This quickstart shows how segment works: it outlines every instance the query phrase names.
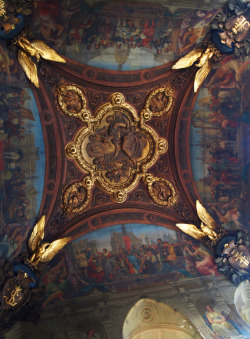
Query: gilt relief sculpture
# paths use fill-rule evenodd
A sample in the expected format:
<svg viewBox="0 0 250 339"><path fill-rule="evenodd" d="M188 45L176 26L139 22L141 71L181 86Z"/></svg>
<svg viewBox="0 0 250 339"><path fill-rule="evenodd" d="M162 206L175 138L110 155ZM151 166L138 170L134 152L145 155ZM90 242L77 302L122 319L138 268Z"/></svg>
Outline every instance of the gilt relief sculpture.
<svg viewBox="0 0 250 339"><path fill-rule="evenodd" d="M58 93L57 98L60 109L64 112L65 115L72 116L76 117L82 120L89 116L90 112L88 111L86 107L86 103L87 103L82 91L76 86L71 85L69 86L60 86L58 89Z"/></svg>
<svg viewBox="0 0 250 339"><path fill-rule="evenodd" d="M116 202L121 203L127 199L127 193L134 189L141 178L147 186L150 197L155 203L167 206L175 203L177 194L173 184L165 178L158 178L148 173L148 169L154 164L159 156L167 151L168 144L166 140L158 137L155 131L145 123L152 118L170 114L172 109L174 100L171 88L160 87L151 92L139 116L132 106L126 103L125 98L121 93L113 93L110 98L110 102L103 105L92 115L86 105L86 99L80 89L75 86L71 85L58 88L58 105L64 114L76 117L88 126L80 129L72 142L68 143L65 151L67 156L74 161L83 172L88 174L82 180L67 187L63 195L63 203L65 210L69 213L77 213L84 210L90 202L91 190L95 183L111 195Z"/></svg>

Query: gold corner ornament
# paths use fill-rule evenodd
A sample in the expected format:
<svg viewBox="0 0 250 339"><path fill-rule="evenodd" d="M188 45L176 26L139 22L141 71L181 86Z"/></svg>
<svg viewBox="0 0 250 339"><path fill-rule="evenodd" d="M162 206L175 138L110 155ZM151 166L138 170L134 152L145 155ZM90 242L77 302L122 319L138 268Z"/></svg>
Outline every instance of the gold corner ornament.
<svg viewBox="0 0 250 339"><path fill-rule="evenodd" d="M38 266L41 261L43 263L52 260L57 253L68 243L73 239L70 237L65 237L61 239L58 239L50 243L43 243L45 224L45 216L42 216L40 220L36 223L28 240L28 248L31 255L29 258L23 252L23 262L17 262L10 268L8 265L9 272L12 272L12 277L8 274L4 274L6 280L3 286L0 294L1 306L1 310L12 310L18 313L21 309L29 300L34 294L30 291L37 286L38 280L35 271L36 270L40 271Z"/></svg>
<svg viewBox="0 0 250 339"><path fill-rule="evenodd" d="M39 262L47 262L53 259L56 254L69 242L73 239L71 237L67 237L53 241L52 243L41 243L44 237L45 221L45 216L42 216L41 218L34 227L32 232L28 241L28 247L32 255L27 261L30 265L36 268Z"/></svg>
<svg viewBox="0 0 250 339"><path fill-rule="evenodd" d="M201 221L200 228L198 228L194 225L193 224L189 224L177 223L176 226L182 230L185 233L194 238L198 240L208 240L208 242L210 246L214 246L221 238L224 234L223 229L217 225L215 221L209 214L201 203L197 200L196 203L196 208L198 216L199 217Z"/></svg>
<svg viewBox="0 0 250 339"><path fill-rule="evenodd" d="M80 182L76 182L68 186L65 190L62 198L64 209L67 213L78 213L86 209L90 202L92 188L96 184L103 190L112 195L114 202L123 203L127 198L127 194L136 187L141 178L146 185L150 196L155 203L165 206L169 206L175 203L177 194L173 184L168 180L161 178L156 178L150 174L150 181L148 170L157 160L159 156L167 151L168 143L166 139L160 138L154 130L146 123L153 117L171 113L173 106L174 99L171 88L162 87L151 92L139 116L134 107L127 103L122 93L116 92L111 95L109 101L100 107L93 115L86 109L86 99L82 91L74 85L58 88L58 104L63 113L70 116L74 116L86 124L77 133L73 141L67 144L65 150L66 156L74 161L77 166L82 172L88 174Z"/></svg>
<svg viewBox="0 0 250 339"><path fill-rule="evenodd" d="M18 60L26 75L33 84L39 89L39 83L36 64L33 62L32 57L35 57L37 62L39 61L41 57L47 60L63 63L67 61L60 56L55 52L55 51L40 40L34 40L30 42L25 36L25 34L23 34L15 39L15 44L19 47L18 54Z"/></svg>
<svg viewBox="0 0 250 339"><path fill-rule="evenodd" d="M194 83L194 92L197 92L198 89L204 81L212 69L214 65L215 60L217 61L220 57L220 53L218 49L212 44L211 44L205 49L207 50L201 49L195 49L190 52L186 55L177 61L172 68L173 69L178 69L187 68L191 66L196 62L198 62L194 65L200 69L196 72Z"/></svg>
<svg viewBox="0 0 250 339"><path fill-rule="evenodd" d="M184 232L195 239L205 242L205 245L214 249L214 261L219 272L226 275L227 278L232 281L234 285L238 286L243 281L250 280L250 235L241 230L230 232L218 225L215 221L197 199L196 204L197 214L201 221L200 228L192 224L187 224L177 223L176 226Z"/></svg>

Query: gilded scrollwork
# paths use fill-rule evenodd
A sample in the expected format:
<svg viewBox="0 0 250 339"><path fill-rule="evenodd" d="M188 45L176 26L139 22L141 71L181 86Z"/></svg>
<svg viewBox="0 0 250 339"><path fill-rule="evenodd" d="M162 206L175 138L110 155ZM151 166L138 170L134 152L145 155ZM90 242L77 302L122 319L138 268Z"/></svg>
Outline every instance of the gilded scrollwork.
<svg viewBox="0 0 250 339"><path fill-rule="evenodd" d="M82 182L77 182L69 186L64 192L63 197L63 201L64 209L66 213L78 213L83 210L87 207L90 201L90 194L92 186L91 184L92 182L90 178L89 177Z"/></svg>
<svg viewBox="0 0 250 339"><path fill-rule="evenodd" d="M60 108L65 115L72 116L78 118L83 121L89 120L91 118L91 114L89 110L87 108L87 102L85 97L81 89L76 86L72 85L69 85L65 86L59 86L57 89L57 98L58 104Z"/></svg>
<svg viewBox="0 0 250 339"><path fill-rule="evenodd" d="M170 115L174 104L173 89L170 87L161 87L153 90L149 95L147 99L144 107L141 113L145 121L149 121L151 118L155 116Z"/></svg>
<svg viewBox="0 0 250 339"><path fill-rule="evenodd" d="M145 178L145 181L147 185L149 194L153 201L159 205L170 206L176 203L177 199L177 194L174 185L168 180L164 178L159 177L155 177L151 175L150 175Z"/></svg>
<svg viewBox="0 0 250 339"><path fill-rule="evenodd" d="M167 140L158 137L157 133L149 126L146 124L143 114L139 117L135 109L125 101L123 94L117 92L110 95L110 100L99 108L95 113L91 119L85 121L87 125L78 131L73 141L67 144L65 151L67 157L73 160L81 171L88 174L81 182L75 183L68 187L63 194L63 203L65 211L69 213L78 213L86 208L90 201L90 195L92 187L96 184L103 190L112 195L114 201L118 203L123 203L127 198L127 194L135 188L141 178L145 180L145 178L148 174L148 170L157 160L160 154L165 153L168 148L168 144ZM171 196L166 203L159 198L160 205L170 205L175 202L175 189L170 185ZM157 200L154 195L150 193L151 198L155 201ZM155 191L152 187L151 192Z"/></svg>

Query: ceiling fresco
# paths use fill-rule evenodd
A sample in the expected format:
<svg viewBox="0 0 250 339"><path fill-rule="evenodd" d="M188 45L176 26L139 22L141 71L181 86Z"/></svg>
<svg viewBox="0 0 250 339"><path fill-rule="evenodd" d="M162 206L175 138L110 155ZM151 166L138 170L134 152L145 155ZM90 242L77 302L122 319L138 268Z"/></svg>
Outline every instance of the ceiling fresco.
<svg viewBox="0 0 250 339"><path fill-rule="evenodd" d="M215 75L213 75L207 86L201 89L197 99L192 117L192 125L190 135L190 140L191 158L194 178L201 198L208 208L210 214L214 216L223 227L229 229L241 229L249 227L248 220L248 193L247 174L249 166L249 148L247 136L249 135L249 126L246 120L248 108L245 106L244 99L245 95L249 90L248 82L243 85L241 81L235 81L234 88L227 87L227 84L219 86L209 86L212 80ZM243 72L243 79L248 75ZM246 68L245 73L249 72ZM229 86L233 86L231 82Z"/></svg>
<svg viewBox="0 0 250 339"><path fill-rule="evenodd" d="M125 71L143 69L161 65L174 60L181 54L185 53L201 40L205 32L205 27L219 10L197 10L185 9L181 6L176 6L172 12L169 8L154 4L142 4L134 2L120 3L110 1L101 3L92 9L85 1L80 2L76 1L45 4L41 1L35 1L35 19L32 23L40 38L62 54L73 60L95 67L113 70L121 70Z"/></svg>
<svg viewBox="0 0 250 339"><path fill-rule="evenodd" d="M232 54L224 56L214 66L198 91L194 93L194 80L197 69L196 65L179 70L172 68L179 58L208 41L210 24L221 9L210 9L190 0L172 7L165 4L119 1L42 1L31 1L32 13L26 21L32 33L31 47L37 37L58 53L67 61L59 63L43 59L35 64L39 81L39 88L28 81L17 60L14 43L1 40L0 109L0 221L1 303L2 331L6 332L17 320L21 320L5 338L18 339L23 333L28 339L32 332L43 338L45 333L60 339L78 338L121 339L122 324L130 308L141 298L160 300L187 316L204 338L248 338L249 327L237 311L232 299L236 287L242 280L249 279L249 238L244 232L249 232L249 69L249 59L239 60ZM244 276L231 277L243 262L221 268L215 258L222 254L207 241L199 241L180 231L175 224L200 225L200 216L195 208L198 199L221 230L230 236L229 251L233 253L233 244L241 249L245 268ZM59 249L55 248L49 262L33 267L29 259L32 252L30 244L35 232L37 255L43 245L65 237L72 241L53 258ZM34 226L44 214L46 219L44 229ZM16 299L19 295L22 312L17 312ZM227 270L227 277L222 274L223 269ZM7 34L4 27L1 35Z"/></svg>
<svg viewBox="0 0 250 339"><path fill-rule="evenodd" d="M45 171L45 152L40 119L37 106L31 89L27 87L27 83L25 80L24 84L1 84L1 139L0 143L1 147L1 257L9 258L13 258L20 253L23 242L23 237L26 238L29 231L29 227L33 226L36 217L39 211L43 192L43 186Z"/></svg>
<svg viewBox="0 0 250 339"><path fill-rule="evenodd" d="M207 276L214 275L219 275L215 267L213 259L209 251L198 243L176 231L154 225L138 224L121 224L94 231L78 238L72 242L58 259L44 275L43 282L46 287L46 297L43 305L44 309L55 300L62 300L82 295L95 288L104 291L108 291L112 293L134 289L140 289L146 286L164 285L168 281L173 282L180 279L189 278L203 275Z"/></svg>

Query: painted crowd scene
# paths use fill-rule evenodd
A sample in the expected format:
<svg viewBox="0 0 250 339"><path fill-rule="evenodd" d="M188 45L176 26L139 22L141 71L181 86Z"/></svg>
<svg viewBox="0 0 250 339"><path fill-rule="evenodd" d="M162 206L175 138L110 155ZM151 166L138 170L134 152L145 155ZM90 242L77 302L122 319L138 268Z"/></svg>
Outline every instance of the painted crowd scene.
<svg viewBox="0 0 250 339"><path fill-rule="evenodd" d="M195 44L201 40L205 32L205 26L218 11L194 10L175 7L171 11L166 7L160 5L144 4L133 2L100 2L91 7L88 2L83 0L79 1L73 0L66 1L52 0L49 4L42 1L34 1L35 8L32 20L33 29L39 34L40 38L62 54L76 61L96 67L115 70L134 70L157 66L172 61L192 48Z"/></svg>
<svg viewBox="0 0 250 339"><path fill-rule="evenodd" d="M249 100L248 96L249 90L249 60L243 62L227 57L222 67L216 70L214 70L199 93L192 116L190 140L191 159L194 179L201 199L205 204L209 212L221 226L229 230L239 230L244 228L249 229L249 174L250 154L249 149L250 143L249 134L250 130L249 119Z"/></svg>
<svg viewBox="0 0 250 339"><path fill-rule="evenodd" d="M0 256L2 261L6 258L10 259L18 254L21 249L21 245L26 238L30 228L33 224L39 210L43 191L43 186L45 166L45 156L43 139L39 115L32 91L25 86L25 81L22 85L16 83L14 75L10 85L0 83L0 167Z"/></svg>
<svg viewBox="0 0 250 339"><path fill-rule="evenodd" d="M200 276L218 275L212 256L207 249L194 240L187 236L167 228L151 225L124 224L106 228L92 232L75 240L53 263L49 269L44 275L43 282L46 287L46 298L44 302L44 307L54 301L82 295L94 288L112 292L138 288L158 284L164 284L168 281L173 281Z"/></svg>

